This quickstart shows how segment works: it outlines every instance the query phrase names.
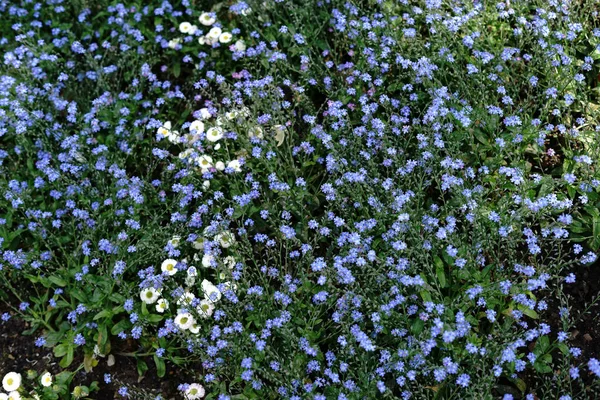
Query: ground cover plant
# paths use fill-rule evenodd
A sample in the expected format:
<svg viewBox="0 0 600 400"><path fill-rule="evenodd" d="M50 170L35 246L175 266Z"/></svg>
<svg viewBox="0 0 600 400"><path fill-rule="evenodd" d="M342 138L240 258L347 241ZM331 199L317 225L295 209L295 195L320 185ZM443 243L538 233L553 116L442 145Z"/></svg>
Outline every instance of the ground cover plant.
<svg viewBox="0 0 600 400"><path fill-rule="evenodd" d="M600 140L600 4L596 1L297 0L227 1L0 0L0 315L0 399L317 399L596 399L600 397L600 326L598 322L600 226Z"/></svg>

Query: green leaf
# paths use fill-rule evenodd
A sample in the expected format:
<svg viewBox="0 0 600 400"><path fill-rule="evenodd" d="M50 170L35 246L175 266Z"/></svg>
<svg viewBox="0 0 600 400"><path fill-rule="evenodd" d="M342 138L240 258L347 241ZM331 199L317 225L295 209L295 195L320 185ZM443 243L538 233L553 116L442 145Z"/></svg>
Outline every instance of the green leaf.
<svg viewBox="0 0 600 400"><path fill-rule="evenodd" d="M63 357L67 352L67 345L65 344L62 344L55 346L53 352L55 357L60 358L58 357Z"/></svg>
<svg viewBox="0 0 600 400"><path fill-rule="evenodd" d="M105 317L110 317L112 316L112 312L109 310L103 310L96 314L93 318L94 321Z"/></svg>
<svg viewBox="0 0 600 400"><path fill-rule="evenodd" d="M139 376L143 376L146 372L148 370L148 366L146 362L140 359L138 359L137 362L137 369Z"/></svg>
<svg viewBox="0 0 600 400"><path fill-rule="evenodd" d="M166 368L165 363L163 359L158 357L155 354L153 357L157 370L157 376L161 378L164 377L164 376L166 372Z"/></svg>
<svg viewBox="0 0 600 400"><path fill-rule="evenodd" d="M130 324L131 323L127 320L121 320L121 321L114 325L111 329L111 333L112 335L116 335L121 332L125 331L129 328Z"/></svg>
<svg viewBox="0 0 600 400"><path fill-rule="evenodd" d="M72 364L74 356L74 347L70 344L67 349L67 353L66 354L61 360L59 364L62 368L66 368Z"/></svg>
<svg viewBox="0 0 600 400"><path fill-rule="evenodd" d="M436 266L436 275L438 279L439 283L442 288L445 288L447 284L445 274L444 266L443 262L439 257L435 256L434 258L434 262Z"/></svg>

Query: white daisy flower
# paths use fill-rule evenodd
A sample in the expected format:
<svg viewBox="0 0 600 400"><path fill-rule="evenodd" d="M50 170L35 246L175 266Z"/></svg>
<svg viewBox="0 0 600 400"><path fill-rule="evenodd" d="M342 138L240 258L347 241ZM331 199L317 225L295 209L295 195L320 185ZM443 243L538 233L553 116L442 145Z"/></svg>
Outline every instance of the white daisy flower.
<svg viewBox="0 0 600 400"><path fill-rule="evenodd" d="M227 167L232 169L236 172L241 172L241 165L239 161L240 160L231 160L227 165Z"/></svg>
<svg viewBox="0 0 600 400"><path fill-rule="evenodd" d="M155 303L158 299L160 295L160 292L155 289L156 288L150 287L148 288L143 289L140 293L140 297L143 302L147 304L151 304Z"/></svg>
<svg viewBox="0 0 600 400"><path fill-rule="evenodd" d="M179 245L181 241L181 237L176 235L177 236L174 236L167 242L175 248L177 248Z"/></svg>
<svg viewBox="0 0 600 400"><path fill-rule="evenodd" d="M179 30L181 33L188 34L192 31L192 24L188 22L183 22L179 24Z"/></svg>
<svg viewBox="0 0 600 400"><path fill-rule="evenodd" d="M192 383L194 384L190 384L188 388L185 392L186 399L193 400L201 399L205 394L205 390L203 386L197 383Z"/></svg>
<svg viewBox="0 0 600 400"><path fill-rule="evenodd" d="M40 379L42 386L46 387L50 387L52 385L53 379L51 374L49 373L51 372L47 372L43 374Z"/></svg>
<svg viewBox="0 0 600 400"><path fill-rule="evenodd" d="M205 280L202 281L201 286L204 293L204 298L213 302L218 302L221 298L222 295L218 288L213 284L209 281L205 279Z"/></svg>
<svg viewBox="0 0 600 400"><path fill-rule="evenodd" d="M192 131L196 131L196 133L200 133L204 132L204 123L200 120L195 120L190 124L189 128L190 132Z"/></svg>
<svg viewBox="0 0 600 400"><path fill-rule="evenodd" d="M199 333L200 329L200 327L198 323L196 321L189 329L190 332L195 334Z"/></svg>
<svg viewBox="0 0 600 400"><path fill-rule="evenodd" d="M256 127L250 128L248 131L248 135L250 138L254 138L255 137L261 139L263 138L263 130L261 127L257 126Z"/></svg>
<svg viewBox="0 0 600 400"><path fill-rule="evenodd" d="M208 108L201 108L200 110L201 118L205 120L208 119L212 118L212 116L209 111Z"/></svg>
<svg viewBox="0 0 600 400"><path fill-rule="evenodd" d="M212 142L216 142L222 138L223 136L223 129L218 127L212 127L207 130L206 136L208 141Z"/></svg>
<svg viewBox="0 0 600 400"><path fill-rule="evenodd" d="M193 317L190 313L181 313L176 316L176 317L174 321L177 326L182 330L186 330L190 328L195 322L194 318Z"/></svg>
<svg viewBox="0 0 600 400"><path fill-rule="evenodd" d="M200 23L205 26L209 26L213 25L216 21L216 19L212 17L209 13L205 12L200 15L199 20Z"/></svg>
<svg viewBox="0 0 600 400"><path fill-rule="evenodd" d="M224 32L220 34L219 38L219 42L225 44L231 42L232 38L233 37L231 33L227 32Z"/></svg>
<svg viewBox="0 0 600 400"><path fill-rule="evenodd" d="M196 160L197 163L200 167L203 173L209 170L213 165L213 158L207 155L201 155L203 156L199 156Z"/></svg>
<svg viewBox="0 0 600 400"><path fill-rule="evenodd" d="M232 256L226 256L223 261L225 266L227 266L227 268L231 270L232 269L235 267L236 261L234 257Z"/></svg>
<svg viewBox="0 0 600 400"><path fill-rule="evenodd" d="M204 256L202 258L202 263L203 267L207 268L211 267L212 263L215 257L209 254L204 254Z"/></svg>
<svg viewBox="0 0 600 400"><path fill-rule="evenodd" d="M214 304L209 300L205 299L202 299L196 309L200 316L205 319L209 318L212 315L215 308Z"/></svg>
<svg viewBox="0 0 600 400"><path fill-rule="evenodd" d="M156 305L155 307L156 311L160 313L164 313L164 311L168 309L169 305L169 304L168 300L162 298L158 300Z"/></svg>
<svg viewBox="0 0 600 400"><path fill-rule="evenodd" d="M174 50L181 41L180 37L175 39L173 39L168 42L168 47Z"/></svg>
<svg viewBox="0 0 600 400"><path fill-rule="evenodd" d="M177 269L175 267L177 263L177 261L173 259L167 259L162 262L161 266L161 270L166 273L170 276L174 275L177 273Z"/></svg>
<svg viewBox="0 0 600 400"><path fill-rule="evenodd" d="M159 129L158 127L157 133L164 137L168 137L171 131L172 126L170 121L166 121Z"/></svg>
<svg viewBox="0 0 600 400"><path fill-rule="evenodd" d="M187 305L191 304L196 297L193 293L189 292L185 292L177 301L177 304L180 305Z"/></svg>
<svg viewBox="0 0 600 400"><path fill-rule="evenodd" d="M225 169L225 165L222 161L218 161L215 165L215 168L219 171L223 171Z"/></svg>
<svg viewBox="0 0 600 400"><path fill-rule="evenodd" d="M217 27L212 27L206 36L211 39L216 40L218 40L222 32L221 28Z"/></svg>
<svg viewBox="0 0 600 400"><path fill-rule="evenodd" d="M13 372L8 372L4 377L2 381L3 388L6 392L10 392L15 391L21 386L21 376L19 373Z"/></svg>
<svg viewBox="0 0 600 400"><path fill-rule="evenodd" d="M226 231L219 234L214 238L219 241L220 245L224 248L228 248L233 244L235 243L235 238L233 234L229 231Z"/></svg>

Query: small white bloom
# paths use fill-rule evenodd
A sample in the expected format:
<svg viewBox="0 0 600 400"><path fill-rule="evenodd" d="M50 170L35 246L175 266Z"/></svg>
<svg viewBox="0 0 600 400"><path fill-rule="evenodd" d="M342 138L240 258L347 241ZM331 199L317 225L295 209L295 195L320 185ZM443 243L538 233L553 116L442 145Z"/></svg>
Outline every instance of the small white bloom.
<svg viewBox="0 0 600 400"><path fill-rule="evenodd" d="M197 163L200 167L203 173L208 171L213 165L213 158L207 155L201 155L203 156L199 156L196 160Z"/></svg>
<svg viewBox="0 0 600 400"><path fill-rule="evenodd" d="M222 138L223 136L223 129L222 129L218 127L212 127L207 130L206 136L208 141L212 142L216 142Z"/></svg>
<svg viewBox="0 0 600 400"><path fill-rule="evenodd" d="M195 278L196 277L186 276L184 282L187 287L190 287L194 285L196 281Z"/></svg>
<svg viewBox="0 0 600 400"><path fill-rule="evenodd" d="M187 34L191 33L192 29L192 24L188 22L183 22L179 24L179 31L182 33Z"/></svg>
<svg viewBox="0 0 600 400"><path fill-rule="evenodd" d="M5 391L8 392L16 391L21 385L21 376L19 373L13 372L8 372L4 377L2 381L2 384Z"/></svg>
<svg viewBox="0 0 600 400"><path fill-rule="evenodd" d="M202 289L204 293L204 298L213 302L218 302L221 298L222 295L218 288L213 284L209 281L205 279L201 284Z"/></svg>
<svg viewBox="0 0 600 400"><path fill-rule="evenodd" d="M13 391L9 393L7 399L10 400L19 400L21 399L21 395L17 391Z"/></svg>
<svg viewBox="0 0 600 400"><path fill-rule="evenodd" d="M177 301L177 304L180 305L187 305L191 304L196 297L193 293L189 292L185 292Z"/></svg>
<svg viewBox="0 0 600 400"><path fill-rule="evenodd" d="M225 169L225 165L222 161L218 161L215 165L215 168L219 171L223 171Z"/></svg>
<svg viewBox="0 0 600 400"><path fill-rule="evenodd" d="M201 46L202 45L206 44L206 37L204 36L199 36L198 38L198 42Z"/></svg>
<svg viewBox="0 0 600 400"><path fill-rule="evenodd" d="M166 121L159 129L158 127L157 133L164 137L168 137L171 131L171 128L172 126L170 121Z"/></svg>
<svg viewBox="0 0 600 400"><path fill-rule="evenodd" d="M174 50L181 41L180 37L175 39L173 39L168 42L168 47Z"/></svg>
<svg viewBox="0 0 600 400"><path fill-rule="evenodd" d="M219 143L218 143L214 146L214 150L219 150L221 148L221 144Z"/></svg>
<svg viewBox="0 0 600 400"><path fill-rule="evenodd" d="M223 261L225 266L230 270L234 268L236 263L235 258L232 256L226 256Z"/></svg>
<svg viewBox="0 0 600 400"><path fill-rule="evenodd" d="M185 391L186 399L193 400L201 399L205 394L205 390L203 386L197 383L194 383L189 385L188 389Z"/></svg>
<svg viewBox="0 0 600 400"><path fill-rule="evenodd" d="M192 241L192 247L193 245L194 249L199 250L203 249L204 245L204 240L206 240L202 237L198 237L193 243ZM196 255L195 256L196 258Z"/></svg>
<svg viewBox="0 0 600 400"><path fill-rule="evenodd" d="M199 333L200 329L200 327L196 321L189 329L190 332L195 334Z"/></svg>
<svg viewBox="0 0 600 400"><path fill-rule="evenodd" d="M179 245L181 241L181 237L176 235L177 236L174 236L167 242L175 248L177 248Z"/></svg>
<svg viewBox="0 0 600 400"><path fill-rule="evenodd" d="M219 234L215 237L223 248L228 248L233 244L235 243L235 238L231 232L230 231L226 231Z"/></svg>
<svg viewBox="0 0 600 400"><path fill-rule="evenodd" d="M221 28L217 27L212 27L206 36L211 39L216 40L218 40L222 32Z"/></svg>
<svg viewBox="0 0 600 400"><path fill-rule="evenodd" d="M236 118L239 114L236 110L225 113L225 116L227 120L231 121Z"/></svg>
<svg viewBox="0 0 600 400"><path fill-rule="evenodd" d="M147 304L151 304L155 303L158 299L160 295L159 291L157 291L154 287L150 287L148 288L143 289L140 293L140 297L143 302Z"/></svg>
<svg viewBox="0 0 600 400"><path fill-rule="evenodd" d="M172 143L176 144L180 142L180 139L179 132L175 131L171 131L168 136L168 140Z"/></svg>
<svg viewBox="0 0 600 400"><path fill-rule="evenodd" d="M190 313L181 313L176 316L176 317L174 321L177 326L182 330L186 330L190 328L195 322L194 318L193 317Z"/></svg>
<svg viewBox="0 0 600 400"><path fill-rule="evenodd" d="M167 259L162 262L161 266L161 270L166 273L170 276L174 275L177 273L177 269L175 267L177 263L177 261L173 259Z"/></svg>
<svg viewBox="0 0 600 400"><path fill-rule="evenodd" d="M216 21L216 19L212 17L209 13L205 12L200 15L199 20L200 23L205 26L209 26L213 25Z"/></svg>
<svg viewBox="0 0 600 400"><path fill-rule="evenodd" d="M0 393L0 400L8 400L8 395L4 393Z"/></svg>
<svg viewBox="0 0 600 400"><path fill-rule="evenodd" d="M202 185L202 186L204 190L208 190L210 187L210 182L209 180L205 180ZM196 243L195 241L194 243Z"/></svg>
<svg viewBox="0 0 600 400"><path fill-rule="evenodd" d="M204 124L203 122L199 120L195 120L190 124L189 129L191 131L196 131L196 133L200 133L204 132Z"/></svg>
<svg viewBox="0 0 600 400"><path fill-rule="evenodd" d="M212 315L215 308L214 304L209 300L205 299L203 299L197 307L197 311L202 318L206 319L210 317Z"/></svg>
<svg viewBox="0 0 600 400"><path fill-rule="evenodd" d="M232 169L236 172L241 172L241 165L239 161L237 160L231 160L227 165L227 167Z"/></svg>
<svg viewBox="0 0 600 400"><path fill-rule="evenodd" d="M236 292L238 287L237 284L227 281L221 283L225 286L225 290L231 290L234 292Z"/></svg>
<svg viewBox="0 0 600 400"><path fill-rule="evenodd" d="M201 108L200 110L201 118L205 120L208 119L212 118L212 116L208 109L209 108Z"/></svg>
<svg viewBox="0 0 600 400"><path fill-rule="evenodd" d="M242 40L237 40L234 45L237 52L241 52L246 50L246 45L244 41Z"/></svg>
<svg viewBox="0 0 600 400"><path fill-rule="evenodd" d="M261 139L263 138L263 130L261 127L257 126L256 127L250 128L248 131L248 135L250 138L254 138L255 137Z"/></svg>
<svg viewBox="0 0 600 400"><path fill-rule="evenodd" d="M219 38L219 42L225 44L231 42L232 38L233 37L231 33L227 32L224 32L220 34Z"/></svg>
<svg viewBox="0 0 600 400"><path fill-rule="evenodd" d="M203 267L207 268L211 267L212 263L215 257L209 254L204 254L204 256L202 258L202 263Z"/></svg>
<svg viewBox="0 0 600 400"><path fill-rule="evenodd" d="M42 386L46 387L50 387L51 386L53 381L52 376L50 373L51 372L45 372L41 377L41 382Z"/></svg>
<svg viewBox="0 0 600 400"><path fill-rule="evenodd" d="M162 298L158 300L156 305L155 307L156 311L160 313L164 313L164 311L168 309L169 305L169 304L168 300Z"/></svg>
<svg viewBox="0 0 600 400"><path fill-rule="evenodd" d="M188 157L192 154L193 150L194 149L188 149L184 151L180 153L179 152L178 158L183 159L187 158Z"/></svg>

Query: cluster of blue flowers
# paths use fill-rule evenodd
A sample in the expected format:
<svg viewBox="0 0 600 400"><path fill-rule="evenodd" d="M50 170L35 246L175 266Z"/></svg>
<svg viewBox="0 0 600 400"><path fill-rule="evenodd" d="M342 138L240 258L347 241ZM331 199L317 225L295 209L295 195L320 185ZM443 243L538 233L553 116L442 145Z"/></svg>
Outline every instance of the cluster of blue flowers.
<svg viewBox="0 0 600 400"><path fill-rule="evenodd" d="M0 68L0 298L13 306L11 313L31 322L35 345L53 348L62 368L70 368L75 351L99 362L135 340L140 373L152 362L159 377L177 369L181 394L188 399L278 398L283 399L434 398L535 398L551 389L558 399L589 398L600 374L600 354L586 353L574 343L572 333L600 296L585 305L569 304L568 287L579 284L578 275L597 261L600 142L598 75L600 55L599 7L592 1L468 1L414 0L353 2L337 0L228 2L202 8L190 0L142 2L44 0L0 1L2 64ZM115 395L132 399L138 392L135 387L117 386Z"/></svg>

